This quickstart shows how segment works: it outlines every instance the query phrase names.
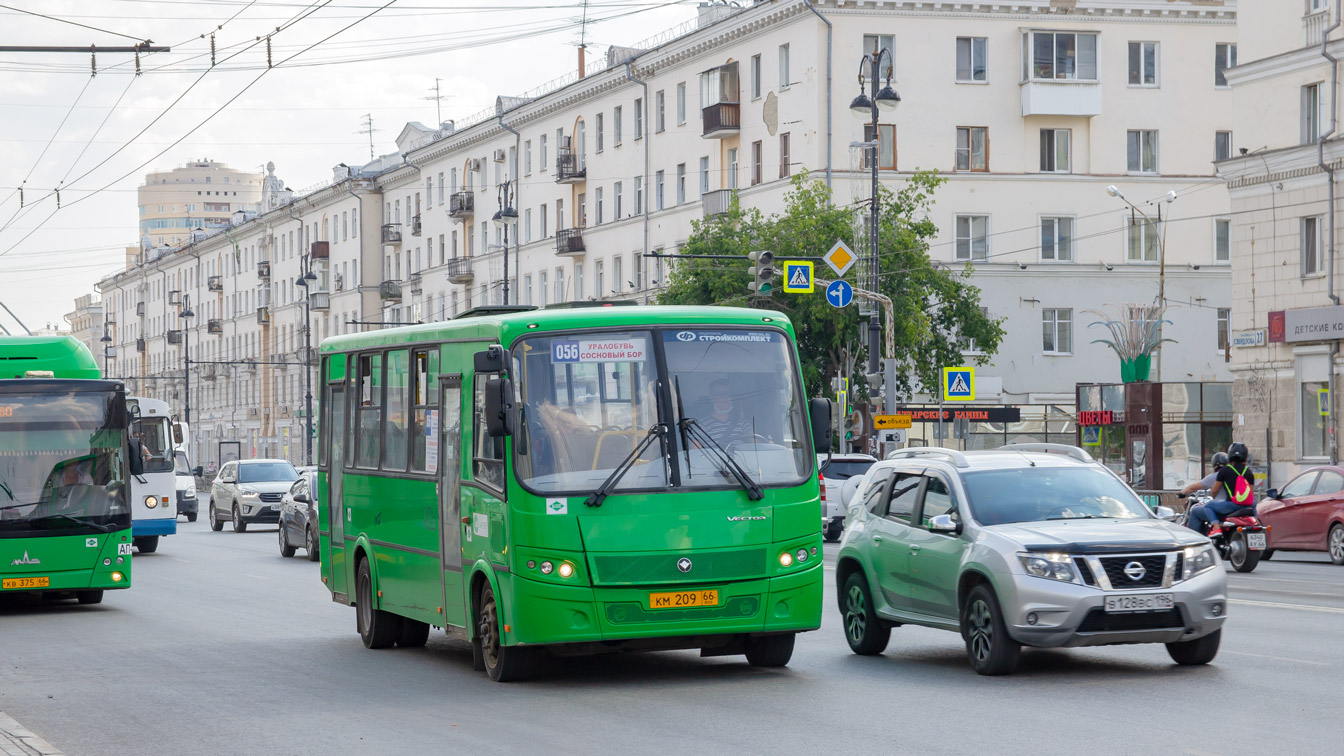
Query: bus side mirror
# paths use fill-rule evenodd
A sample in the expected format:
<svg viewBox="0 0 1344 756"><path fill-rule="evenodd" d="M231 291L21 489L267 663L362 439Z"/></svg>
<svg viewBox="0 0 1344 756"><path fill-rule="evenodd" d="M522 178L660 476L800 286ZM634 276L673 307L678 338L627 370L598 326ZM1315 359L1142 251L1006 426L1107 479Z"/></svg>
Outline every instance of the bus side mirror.
<svg viewBox="0 0 1344 756"><path fill-rule="evenodd" d="M175 445L182 445L184 438L182 427L180 423L172 423L172 432Z"/></svg>
<svg viewBox="0 0 1344 756"><path fill-rule="evenodd" d="M815 452L820 453L829 452L832 445L832 405L829 399L822 397L818 397L810 400L809 412Z"/></svg>
<svg viewBox="0 0 1344 756"><path fill-rule="evenodd" d="M512 380L496 376L492 376L487 379L485 390L485 416L488 435L496 438L512 435L514 413Z"/></svg>
<svg viewBox="0 0 1344 756"><path fill-rule="evenodd" d="M142 442L136 439L131 439L127 441L129 456L129 470L131 475L138 476L143 475L144 471L144 460L142 454Z"/></svg>
<svg viewBox="0 0 1344 756"><path fill-rule="evenodd" d="M488 349L474 353L474 369L477 374L498 374L503 372L508 360L508 352L499 345L492 345Z"/></svg>

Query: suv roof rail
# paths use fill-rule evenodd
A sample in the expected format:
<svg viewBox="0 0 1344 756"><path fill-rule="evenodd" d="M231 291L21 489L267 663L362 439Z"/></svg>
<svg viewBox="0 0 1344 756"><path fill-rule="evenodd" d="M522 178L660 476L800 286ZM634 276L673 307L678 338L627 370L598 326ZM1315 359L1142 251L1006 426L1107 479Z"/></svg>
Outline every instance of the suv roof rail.
<svg viewBox="0 0 1344 756"><path fill-rule="evenodd" d="M899 449L887 455L886 459L888 460L926 456L940 456L948 458L957 468L970 467L969 463L965 455L959 451L941 447L910 447L912 448Z"/></svg>
<svg viewBox="0 0 1344 756"><path fill-rule="evenodd" d="M1010 443L998 448L1002 450L1024 452L1034 452L1060 454L1068 456L1080 462L1087 463L1092 463L1096 461L1089 453L1079 447L1065 444L1047 443Z"/></svg>

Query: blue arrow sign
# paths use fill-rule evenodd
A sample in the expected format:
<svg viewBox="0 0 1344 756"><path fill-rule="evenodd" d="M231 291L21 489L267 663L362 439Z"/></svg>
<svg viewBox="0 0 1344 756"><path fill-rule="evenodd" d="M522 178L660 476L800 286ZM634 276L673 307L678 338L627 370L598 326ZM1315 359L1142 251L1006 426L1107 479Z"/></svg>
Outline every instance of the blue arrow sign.
<svg viewBox="0 0 1344 756"><path fill-rule="evenodd" d="M853 289L850 284L842 280L838 280L831 283L826 290L826 296L829 303L834 307L841 308L848 306L853 301Z"/></svg>

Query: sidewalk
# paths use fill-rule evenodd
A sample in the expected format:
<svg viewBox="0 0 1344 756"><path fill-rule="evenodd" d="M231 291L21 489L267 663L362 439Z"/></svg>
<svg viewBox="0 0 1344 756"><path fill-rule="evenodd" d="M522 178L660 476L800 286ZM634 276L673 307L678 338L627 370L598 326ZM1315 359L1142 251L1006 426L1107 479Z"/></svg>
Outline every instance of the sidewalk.
<svg viewBox="0 0 1344 756"><path fill-rule="evenodd" d="M62 756L61 752L51 745L23 727L16 721L0 710L0 756Z"/></svg>

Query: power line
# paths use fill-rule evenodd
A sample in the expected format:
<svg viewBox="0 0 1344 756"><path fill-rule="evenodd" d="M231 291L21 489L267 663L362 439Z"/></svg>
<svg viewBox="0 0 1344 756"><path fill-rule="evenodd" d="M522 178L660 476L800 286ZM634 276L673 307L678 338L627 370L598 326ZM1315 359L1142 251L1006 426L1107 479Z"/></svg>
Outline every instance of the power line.
<svg viewBox="0 0 1344 756"><path fill-rule="evenodd" d="M17 13L35 16L99 32L134 40L134 41L148 45L152 41L137 37L68 20L6 5L0 5L0 8L8 9Z"/></svg>

